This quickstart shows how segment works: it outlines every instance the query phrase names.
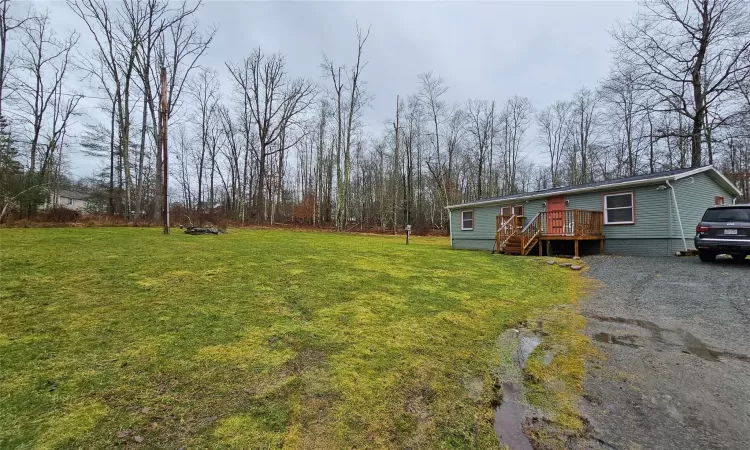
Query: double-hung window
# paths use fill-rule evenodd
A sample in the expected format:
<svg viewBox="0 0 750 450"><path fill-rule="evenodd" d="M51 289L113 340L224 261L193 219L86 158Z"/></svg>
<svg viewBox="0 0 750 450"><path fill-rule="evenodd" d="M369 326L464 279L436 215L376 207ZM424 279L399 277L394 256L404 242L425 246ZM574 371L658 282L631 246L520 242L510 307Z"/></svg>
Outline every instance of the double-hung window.
<svg viewBox="0 0 750 450"><path fill-rule="evenodd" d="M466 210L461 212L461 231L469 231L473 230L474 226L474 210Z"/></svg>
<svg viewBox="0 0 750 450"><path fill-rule="evenodd" d="M604 202L604 221L605 225L635 224L634 201L634 196L631 191L626 193L621 193L604 195L603 204Z"/></svg>

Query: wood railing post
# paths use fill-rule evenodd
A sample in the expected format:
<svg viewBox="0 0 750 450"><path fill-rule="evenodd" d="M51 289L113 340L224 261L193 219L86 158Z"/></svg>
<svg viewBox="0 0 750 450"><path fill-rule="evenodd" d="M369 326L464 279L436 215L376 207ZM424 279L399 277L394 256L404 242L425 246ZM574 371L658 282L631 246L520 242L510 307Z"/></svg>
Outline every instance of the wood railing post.
<svg viewBox="0 0 750 450"><path fill-rule="evenodd" d="M573 221L572 219L573 227L573 232L574 236L577 235L578 235L578 210L573 210Z"/></svg>

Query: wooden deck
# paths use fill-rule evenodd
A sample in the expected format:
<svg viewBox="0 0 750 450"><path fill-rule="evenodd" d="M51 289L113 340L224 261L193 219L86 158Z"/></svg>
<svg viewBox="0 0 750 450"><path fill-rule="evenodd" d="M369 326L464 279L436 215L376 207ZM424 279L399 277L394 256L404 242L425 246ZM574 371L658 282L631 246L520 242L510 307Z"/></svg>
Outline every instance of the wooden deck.
<svg viewBox="0 0 750 450"><path fill-rule="evenodd" d="M528 255L536 246L541 257L544 243L557 240L574 241L575 256L579 256L579 241L600 240L600 252L603 252L604 237L603 230L603 212L587 210L562 210L539 213L529 220L522 216L497 216L496 250L501 253Z"/></svg>

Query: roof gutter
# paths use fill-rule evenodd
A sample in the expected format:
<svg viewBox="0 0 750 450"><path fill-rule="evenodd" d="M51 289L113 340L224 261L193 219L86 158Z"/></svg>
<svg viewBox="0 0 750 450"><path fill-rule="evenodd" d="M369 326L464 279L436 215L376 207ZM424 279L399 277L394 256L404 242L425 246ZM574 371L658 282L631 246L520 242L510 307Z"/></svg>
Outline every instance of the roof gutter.
<svg viewBox="0 0 750 450"><path fill-rule="evenodd" d="M674 188L669 182L669 180L665 180L666 185L670 188L677 216L680 229L681 236L683 243L684 249L687 253L688 249L686 242L684 231L678 206L675 192ZM671 228L671 223L670 226Z"/></svg>

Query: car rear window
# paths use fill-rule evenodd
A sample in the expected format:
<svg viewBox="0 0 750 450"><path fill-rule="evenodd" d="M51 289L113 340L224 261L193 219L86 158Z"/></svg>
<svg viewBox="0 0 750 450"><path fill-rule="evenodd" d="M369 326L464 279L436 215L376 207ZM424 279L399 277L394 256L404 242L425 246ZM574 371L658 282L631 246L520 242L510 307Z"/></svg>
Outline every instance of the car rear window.
<svg viewBox="0 0 750 450"><path fill-rule="evenodd" d="M714 222L737 221L750 222L750 207L726 207L720 208L708 209L705 213L703 219L704 222Z"/></svg>

